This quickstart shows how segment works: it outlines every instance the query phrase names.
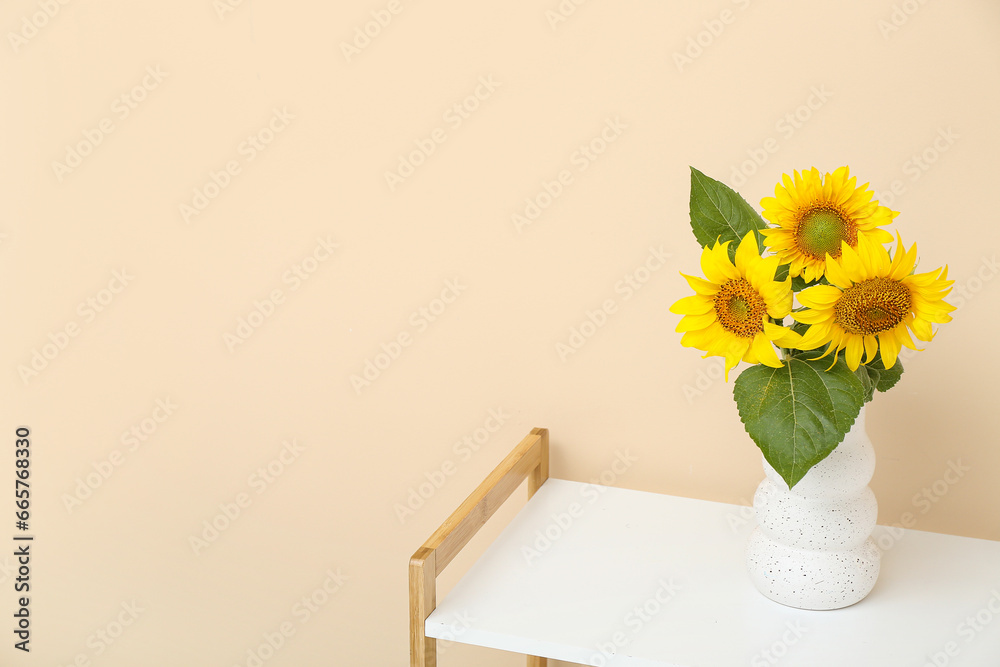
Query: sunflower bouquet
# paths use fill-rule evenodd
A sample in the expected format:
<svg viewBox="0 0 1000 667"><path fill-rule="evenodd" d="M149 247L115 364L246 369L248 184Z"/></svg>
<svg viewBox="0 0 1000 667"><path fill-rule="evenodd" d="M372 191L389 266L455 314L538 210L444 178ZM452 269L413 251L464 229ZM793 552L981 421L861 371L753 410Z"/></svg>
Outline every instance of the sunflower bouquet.
<svg viewBox="0 0 1000 667"><path fill-rule="evenodd" d="M816 168L783 176L772 197L762 199L763 217L733 189L691 168L690 223L700 245L702 277L683 275L694 294L674 302L670 311L683 316L676 330L683 333L681 344L725 359L725 376L742 361L751 364L734 382L734 395L743 424L770 464L791 488L844 439L865 403L896 384L904 370L898 356L903 346L918 351L913 338L929 342L933 337L932 323L949 323L954 307L944 301L953 281L947 280L947 267L916 274L917 245L906 249L899 233L895 239L884 228L899 214L875 201L867 183L858 187L846 165L822 176Z"/></svg>

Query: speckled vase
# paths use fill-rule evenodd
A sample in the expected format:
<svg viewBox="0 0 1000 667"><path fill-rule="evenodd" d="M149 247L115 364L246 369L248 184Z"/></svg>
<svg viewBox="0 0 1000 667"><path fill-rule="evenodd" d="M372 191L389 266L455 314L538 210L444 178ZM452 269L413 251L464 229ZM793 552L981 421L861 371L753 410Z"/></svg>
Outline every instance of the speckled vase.
<svg viewBox="0 0 1000 667"><path fill-rule="evenodd" d="M760 592L772 600L791 607L813 610L826 610L842 608L860 602L872 590L880 570L880 552L870 536L877 521L877 502L869 485L875 466L875 451L865 429L865 410L864 406L846 437L828 457L815 466L790 490L785 482L765 460L763 464L766 477L758 487L753 503L758 524L750 536L747 552L747 564L751 579Z"/></svg>

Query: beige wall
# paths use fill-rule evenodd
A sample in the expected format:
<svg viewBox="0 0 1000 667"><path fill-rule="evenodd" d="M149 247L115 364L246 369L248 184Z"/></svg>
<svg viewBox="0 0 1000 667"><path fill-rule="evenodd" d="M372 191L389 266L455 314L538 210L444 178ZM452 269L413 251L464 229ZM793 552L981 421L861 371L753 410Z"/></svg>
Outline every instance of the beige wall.
<svg viewBox="0 0 1000 667"><path fill-rule="evenodd" d="M995 334L998 326L996 179L1000 7L990 0L821 3L745 0L693 3L592 0L552 25L561 2L243 2L222 16L211 0L164 2L13 0L2 9L3 214L0 218L0 312L5 313L2 400L8 447L19 424L33 429L33 655L11 649L11 557L1 557L2 664L243 665L267 632L295 630L267 666L406 664L406 558L532 426L551 428L554 477L594 479L625 451L638 461L614 481L620 486L746 504L762 474L758 454L739 424L729 385L704 375L718 366L679 346L668 305L687 292L678 270L694 271L698 254L687 223L688 164L736 185L755 206L786 170L848 164L895 208L905 240L920 242L923 267L947 264L966 296L929 350L908 361L902 384L868 408L880 464L873 482L885 524L912 512L920 529L1000 540ZM556 347L608 299L616 309L579 351L563 359ZM340 45L388 6L399 10L366 47L347 57ZM408 343L370 385L356 390L350 379L401 336ZM454 647L441 664L516 665L515 655ZM392 188L385 177L404 155L437 138L433 154ZM560 195L532 223L518 227L511 218L562 176ZM397 516L410 491L444 468L443 483L412 515ZM513 504L441 581L445 591L515 509ZM240 516L197 552L190 542L221 510ZM615 286L648 262L657 267L638 291ZM497 428L476 452L454 444L488 425ZM578 151L603 133L610 142L592 162ZM348 577L333 595L319 594L331 571ZM700 38L706 46L688 63L674 58ZM109 645L95 633L116 630L118 619L132 623ZM967 469L954 485L941 481L951 462ZM14 501L6 493L2 512L9 541ZM241 317L260 325L234 344ZM55 170L78 143L88 155ZM761 168L735 171L756 153ZM452 108L475 94L464 118ZM13 476L9 454L0 478Z"/></svg>

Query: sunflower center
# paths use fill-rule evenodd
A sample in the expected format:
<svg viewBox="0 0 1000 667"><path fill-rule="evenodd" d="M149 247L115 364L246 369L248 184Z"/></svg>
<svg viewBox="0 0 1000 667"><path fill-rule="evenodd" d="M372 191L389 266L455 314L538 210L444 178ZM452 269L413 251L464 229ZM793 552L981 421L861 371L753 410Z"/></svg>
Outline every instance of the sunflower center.
<svg viewBox="0 0 1000 667"><path fill-rule="evenodd" d="M742 278L727 281L721 288L715 297L715 308L719 323L728 331L740 337L752 337L763 331L763 318L766 312L766 303L747 280Z"/></svg>
<svg viewBox="0 0 1000 667"><path fill-rule="evenodd" d="M841 253L841 241L847 241L849 245L853 247L857 245L857 225L835 208L819 207L808 210L801 218L796 231L796 238L799 248L805 253L818 260L824 260L827 253L835 258L839 258Z"/></svg>
<svg viewBox="0 0 1000 667"><path fill-rule="evenodd" d="M911 310L911 296L907 288L899 282L888 278L873 278L856 284L844 291L834 308L836 322L848 333L858 335L870 335L891 329L900 324Z"/></svg>

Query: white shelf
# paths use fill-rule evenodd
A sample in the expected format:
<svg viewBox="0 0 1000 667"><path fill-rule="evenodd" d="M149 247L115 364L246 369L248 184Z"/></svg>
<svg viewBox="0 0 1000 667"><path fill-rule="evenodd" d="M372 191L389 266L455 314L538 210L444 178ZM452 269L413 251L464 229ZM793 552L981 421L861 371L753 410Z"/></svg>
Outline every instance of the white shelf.
<svg viewBox="0 0 1000 667"><path fill-rule="evenodd" d="M859 604L842 610L817 612L792 609L765 599L751 584L744 565L744 547L754 519L744 520L747 509L733 505L549 479L425 621L426 636L583 664L613 667L722 667L786 665L790 667L922 667L938 652L949 667L1000 667L1000 542L908 530L896 539L885 538L881 577L870 595ZM547 549L539 537L547 532L555 538ZM979 614L978 631L965 620Z"/></svg>

